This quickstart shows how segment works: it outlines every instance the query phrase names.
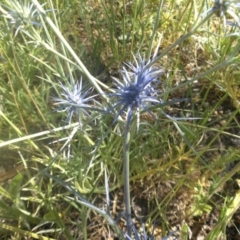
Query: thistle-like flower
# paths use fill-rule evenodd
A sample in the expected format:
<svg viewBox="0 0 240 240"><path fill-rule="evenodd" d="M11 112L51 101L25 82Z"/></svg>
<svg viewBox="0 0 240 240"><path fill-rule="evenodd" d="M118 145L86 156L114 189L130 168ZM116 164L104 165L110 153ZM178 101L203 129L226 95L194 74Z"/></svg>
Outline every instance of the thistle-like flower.
<svg viewBox="0 0 240 240"><path fill-rule="evenodd" d="M117 110L119 106L118 113L114 121L124 112L127 111L127 115L131 120L134 110L136 110L138 119L139 120L140 111L142 110L148 112L152 115L148 108L151 103L157 103L161 102L157 98L157 93L158 91L153 88L160 82L159 77L163 72L163 70L154 68L151 65L151 60L147 62L146 60L139 55L137 59L134 56L135 64L130 63L126 63L121 72L123 82L116 78L113 78L117 89L111 96L117 98L116 102L112 108ZM128 67L128 69L125 68Z"/></svg>
<svg viewBox="0 0 240 240"><path fill-rule="evenodd" d="M214 4L212 8L208 9L205 13L202 14L207 14L212 12L216 14L219 17L223 19L224 28L224 32L226 30L226 26L227 22L226 17L227 14L233 18L236 22L238 26L240 26L240 22L239 18L235 12L235 8L239 8L240 6L240 5L239 1L235 0L214 0Z"/></svg>
<svg viewBox="0 0 240 240"><path fill-rule="evenodd" d="M85 90L82 85L82 79L80 79L80 80L77 84L71 83L70 88L65 86L61 83L60 84L61 90L62 88L62 93L60 94L63 98L58 98L56 97L52 98L55 103L55 105L57 105L60 107L56 110L59 112L67 112L68 114L66 121L67 123L71 123L71 122L73 115L77 115L80 124L81 126L81 115L89 115L86 109L87 108L93 108L87 103L95 97L95 95L93 96L87 97L87 96L91 90L92 89L89 89Z"/></svg>
<svg viewBox="0 0 240 240"><path fill-rule="evenodd" d="M122 69L121 73L122 77L122 81L116 78L113 78L117 89L110 96L116 98L116 103L112 106L111 110L115 110L117 114L114 120L114 123L120 115L124 112L126 112L126 125L125 125L123 149L124 155L124 192L126 213L127 231L127 235L131 238L132 230L132 226L130 196L129 173L129 159L130 137L130 129L132 117L134 112L137 112L137 130L139 126L140 112L141 110L149 112L152 115L151 111L149 109L149 105L152 103L161 103L157 98L157 90L153 87L160 82L159 77L162 73L162 69L156 69L152 67L152 61L147 61L139 55L138 58L134 58L135 64L130 63L124 64L127 66ZM156 51L153 58L156 56L157 51Z"/></svg>
<svg viewBox="0 0 240 240"><path fill-rule="evenodd" d="M37 20L40 14L38 10L33 3L30 3L30 1L22 0L21 1L17 0L8 0L5 4L1 4L0 7L0 11L6 19L8 19L10 26L16 30L15 35L21 30L22 30L28 26L33 25L37 26L41 26L41 25ZM45 5L44 3L42 6Z"/></svg>

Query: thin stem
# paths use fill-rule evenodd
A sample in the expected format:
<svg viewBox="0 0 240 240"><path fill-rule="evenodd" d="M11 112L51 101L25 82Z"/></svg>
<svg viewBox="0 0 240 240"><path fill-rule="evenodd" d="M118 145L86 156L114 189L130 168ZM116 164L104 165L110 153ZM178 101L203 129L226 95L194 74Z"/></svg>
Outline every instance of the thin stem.
<svg viewBox="0 0 240 240"><path fill-rule="evenodd" d="M147 59L147 63L150 60L152 49L153 44L154 40L157 30L159 24L160 14L162 9L163 1L164 0L160 0L160 1L157 14L155 21L155 22L152 35L151 37L150 46L148 50Z"/></svg>
<svg viewBox="0 0 240 240"><path fill-rule="evenodd" d="M215 12L210 12L201 22L193 27L190 31L175 42L171 45L165 50L157 57L150 62L145 68L148 68L164 56L168 53L174 48L180 44L196 32L200 26L204 24L205 22L209 20L214 13Z"/></svg>
<svg viewBox="0 0 240 240"><path fill-rule="evenodd" d="M196 76L185 82L181 84L176 86L177 87L173 87L170 89L165 91L164 94L160 94L159 96L160 98L164 96L166 94L168 94L175 91L188 85L194 81L207 76L215 72L220 69L225 67L231 64L234 57L236 56L240 49L240 43L238 43L238 44L234 49L232 53L228 56L227 55L227 59L222 62L214 67Z"/></svg>
<svg viewBox="0 0 240 240"><path fill-rule="evenodd" d="M129 171L129 158L130 138L130 127L132 116L132 110L130 109L127 114L126 129L125 128L124 139L124 170L123 168L124 174L124 190L125 204L126 212L127 230L127 234L130 238L131 237L132 227L131 210L130 199L130 185L129 180L130 182Z"/></svg>

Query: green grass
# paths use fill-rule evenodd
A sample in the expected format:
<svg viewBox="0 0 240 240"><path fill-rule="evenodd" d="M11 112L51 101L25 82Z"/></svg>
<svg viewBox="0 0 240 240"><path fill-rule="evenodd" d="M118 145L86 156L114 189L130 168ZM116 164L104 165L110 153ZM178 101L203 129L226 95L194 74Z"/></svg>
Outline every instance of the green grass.
<svg viewBox="0 0 240 240"><path fill-rule="evenodd" d="M236 233L239 203L239 127L239 36L225 37L222 20L213 14L206 22L196 29L197 24L203 17L199 16L213 5L207 1L174 0L166 1L134 1L84 1L80 0L66 1L48 0L43 9L54 9L37 19L43 26L28 25L16 32L1 15L0 22L0 164L6 172L0 173L0 239L91 239L116 235L117 228L105 215L92 207L87 201L100 209L106 206L106 192L105 173L108 179L109 189L112 204L116 199L117 210L110 209L114 220L123 210L123 147L124 117L112 125L114 116L101 114L97 112L91 113L91 119L86 118L83 124L83 130L76 131L77 120L67 129L61 128L65 123L66 114L56 112L52 97L60 95L59 81L66 84L71 79L79 80L82 75L85 83L93 88L92 94L99 93L98 99L103 105L110 104L108 95L100 93L109 91L113 84L112 77L118 77L122 62L133 60L133 53L139 52L148 58L160 42L158 57L175 42L180 42L155 62L164 69L160 91L161 98L165 101L186 98L189 100L169 106L153 109L158 120L146 121L142 115L139 131L132 130L130 152L130 173L131 199L142 208L146 207L146 215L143 219L149 233L155 223L155 236L165 236L175 227L179 228L180 239L189 239L191 234L196 238L197 225L203 228L214 215L214 220L207 233L200 233L206 239L227 239L230 226ZM174 117L195 117L200 119L171 121L162 114L162 110ZM67 160L67 143L68 139L71 143L71 159ZM188 33L194 29L191 35L183 41L178 39ZM227 33L239 31L227 26ZM124 230L124 222L120 220L119 225ZM10 0L3 0L3 4L8 5ZM233 20L231 15L226 14L227 19ZM140 229L140 220L136 226Z"/></svg>

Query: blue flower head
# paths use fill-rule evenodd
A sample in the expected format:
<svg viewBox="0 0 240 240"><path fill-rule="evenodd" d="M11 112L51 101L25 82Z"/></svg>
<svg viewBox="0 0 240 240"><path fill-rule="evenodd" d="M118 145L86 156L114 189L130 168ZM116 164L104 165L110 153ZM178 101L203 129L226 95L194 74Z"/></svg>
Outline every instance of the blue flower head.
<svg viewBox="0 0 240 240"><path fill-rule="evenodd" d="M223 20L224 27L224 31L226 31L226 26L227 22L226 17L227 14L233 18L233 21L234 19L239 27L240 25L240 23L239 18L235 12L235 8L239 8L240 6L240 5L239 1L235 0L213 0L214 2L214 3L213 7L209 9L204 13L202 14L207 14L212 12L216 14L217 16L222 18Z"/></svg>
<svg viewBox="0 0 240 240"><path fill-rule="evenodd" d="M238 2L235 0L214 0L214 5L212 9L218 16L222 17L227 13L233 17L235 18L236 14L235 15L234 8L236 7L240 7L240 3L236 3Z"/></svg>
<svg viewBox="0 0 240 240"><path fill-rule="evenodd" d="M60 84L61 90L62 88L62 93L59 95L63 97L61 98L54 97L52 101L55 101L55 105L57 105L60 107L56 110L59 112L67 112L68 114L66 121L67 123L71 123L71 122L73 115L77 115L80 125L81 123L81 115L89 115L87 111L86 112L86 108L91 108L91 107L88 103L94 96L87 97L91 89L89 89L85 90L82 85L82 79L77 83L73 83L68 87L64 86L61 82Z"/></svg>
<svg viewBox="0 0 240 240"><path fill-rule="evenodd" d="M30 25L41 26L41 24L37 21L39 17L40 13L33 3L27 0L11 0L6 2L8 3L6 4L0 4L0 11L5 18L8 19L9 25L15 29L16 30L15 35L21 30L25 28ZM52 10L47 10L44 12L48 12ZM45 4L40 5L43 7ZM1 5L2 6L4 7L2 9Z"/></svg>
<svg viewBox="0 0 240 240"><path fill-rule="evenodd" d="M138 115L138 119L141 110L151 113L148 108L151 103L159 103L159 100L157 98L157 93L158 91L154 89L160 81L159 76L163 73L163 69L157 69L152 67L151 60L147 62L147 61L139 55L137 59L134 56L135 64L129 63L124 64L128 67L128 69L124 66L121 72L122 80L121 82L118 78L113 78L117 89L111 96L117 99L116 102L112 108L117 109L118 113L114 121L124 112L126 111L130 119L134 111L136 110Z"/></svg>

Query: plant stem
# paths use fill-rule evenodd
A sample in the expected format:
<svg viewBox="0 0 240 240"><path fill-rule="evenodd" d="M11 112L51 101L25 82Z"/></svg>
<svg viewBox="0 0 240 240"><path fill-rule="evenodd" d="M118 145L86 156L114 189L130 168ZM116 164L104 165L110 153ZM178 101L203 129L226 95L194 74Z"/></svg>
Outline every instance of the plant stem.
<svg viewBox="0 0 240 240"><path fill-rule="evenodd" d="M156 18L153 30L153 33L152 34L150 43L147 55L147 63L150 60L152 49L155 36L157 32L157 29L159 25L159 21L162 8L163 2L163 0L160 0L159 6L158 9Z"/></svg>
<svg viewBox="0 0 240 240"><path fill-rule="evenodd" d="M214 13L215 12L210 12L200 23L194 26L193 27L189 32L180 38L171 45L166 49L157 57L150 62L150 64L146 65L145 69L146 68L148 68L160 59L167 54L174 48L179 45L184 41L187 39L197 31L199 27L205 23L205 22L209 20Z"/></svg>
<svg viewBox="0 0 240 240"><path fill-rule="evenodd" d="M125 204L126 212L127 230L127 234L131 239L132 225L131 212L130 197L130 193L129 174L129 158L130 138L130 126L132 115L132 110L129 110L127 114L127 118L126 127L124 135L124 170L123 168L124 174L124 190Z"/></svg>

